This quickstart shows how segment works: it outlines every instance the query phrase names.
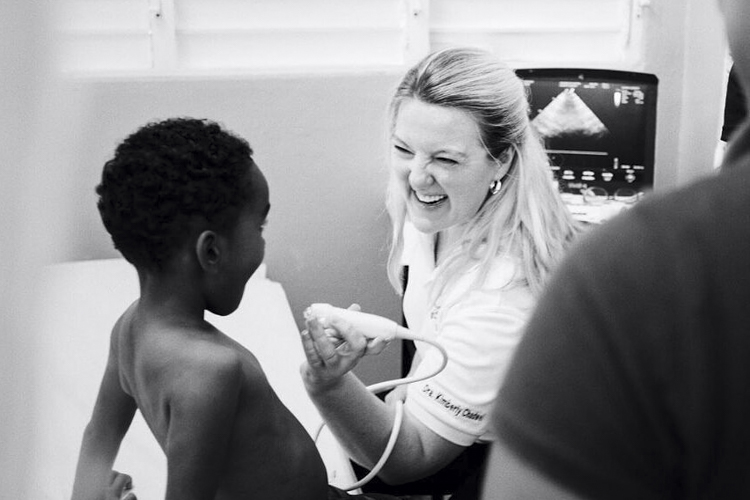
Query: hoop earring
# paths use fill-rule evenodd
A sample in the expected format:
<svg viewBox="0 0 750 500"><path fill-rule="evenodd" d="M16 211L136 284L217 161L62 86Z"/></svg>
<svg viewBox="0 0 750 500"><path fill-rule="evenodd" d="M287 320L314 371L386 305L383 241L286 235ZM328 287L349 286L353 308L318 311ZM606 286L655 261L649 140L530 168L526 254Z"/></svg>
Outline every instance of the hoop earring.
<svg viewBox="0 0 750 500"><path fill-rule="evenodd" d="M495 195L496 194L501 190L502 186L502 181L499 179L495 179L497 180L492 181L490 185L490 191L491 195Z"/></svg>

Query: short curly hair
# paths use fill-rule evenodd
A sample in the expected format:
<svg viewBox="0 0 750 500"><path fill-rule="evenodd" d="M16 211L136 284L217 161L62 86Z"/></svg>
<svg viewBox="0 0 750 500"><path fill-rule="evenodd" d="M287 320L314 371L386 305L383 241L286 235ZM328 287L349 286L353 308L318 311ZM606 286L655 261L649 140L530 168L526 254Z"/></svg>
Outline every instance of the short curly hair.
<svg viewBox="0 0 750 500"><path fill-rule="evenodd" d="M129 136L116 148L114 157L105 163L100 184L95 189L99 196L97 205L103 222L115 246L127 260L138 268L158 270L175 255L188 239L197 219L213 225L219 230L225 230L235 223L242 208L252 201L253 189L249 172L254 163L252 157L253 151L246 140L224 129L217 123L209 120L189 118L172 118L166 120L148 123Z"/></svg>

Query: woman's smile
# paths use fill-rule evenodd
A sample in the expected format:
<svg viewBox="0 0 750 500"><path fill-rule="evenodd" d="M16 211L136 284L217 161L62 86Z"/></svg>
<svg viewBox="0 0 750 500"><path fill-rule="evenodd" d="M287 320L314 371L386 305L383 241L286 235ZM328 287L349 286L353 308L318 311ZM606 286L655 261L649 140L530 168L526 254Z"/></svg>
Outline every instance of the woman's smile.
<svg viewBox="0 0 750 500"><path fill-rule="evenodd" d="M432 194L420 193L417 191L412 191L416 200L422 205L429 207L434 207L440 205L449 198L444 194Z"/></svg>

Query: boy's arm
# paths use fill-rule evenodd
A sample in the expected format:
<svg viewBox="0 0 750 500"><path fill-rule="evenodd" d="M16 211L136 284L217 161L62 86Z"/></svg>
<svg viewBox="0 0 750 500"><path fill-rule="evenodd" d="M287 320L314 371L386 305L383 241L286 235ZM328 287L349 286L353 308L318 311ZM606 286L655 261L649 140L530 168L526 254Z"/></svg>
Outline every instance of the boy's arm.
<svg viewBox="0 0 750 500"><path fill-rule="evenodd" d="M110 345L110 353L91 419L85 429L78 461L72 495L72 500L98 500L102 498L110 481L112 468L122 440L132 421L137 407L134 399L123 390L120 384L117 358Z"/></svg>
<svg viewBox="0 0 750 500"><path fill-rule="evenodd" d="M166 500L214 499L224 470L232 433L235 423L237 408L243 377L242 365L234 353L223 351L201 352L201 359L190 366L183 366L180 379L174 386L169 400L170 422L166 447L168 475Z"/></svg>

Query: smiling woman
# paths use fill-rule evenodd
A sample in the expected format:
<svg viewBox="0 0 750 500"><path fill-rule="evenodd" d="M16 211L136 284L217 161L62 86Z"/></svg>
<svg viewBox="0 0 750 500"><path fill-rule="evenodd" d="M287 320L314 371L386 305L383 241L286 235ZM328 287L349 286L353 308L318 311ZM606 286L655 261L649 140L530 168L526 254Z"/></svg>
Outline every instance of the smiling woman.
<svg viewBox="0 0 750 500"><path fill-rule="evenodd" d="M519 258L524 280L535 293L539 291L545 276L558 258L575 230L552 179L546 154L529 127L527 102L524 87L512 70L488 52L476 49L448 49L429 56L407 73L391 103L392 167L388 206L393 222L393 243L389 265L389 276L394 287L399 288L404 244L402 227L408 222L424 233L435 234L437 264L445 264L440 273L446 282L459 277L478 264L484 275L499 252ZM426 225L427 208L417 196L446 195L446 216L439 221L436 213L430 212L431 225Z"/></svg>
<svg viewBox="0 0 750 500"><path fill-rule="evenodd" d="M394 494L457 493L453 498L477 498L477 479L487 443L494 439L487 426L489 410L534 302L546 279L578 230L557 190L542 146L530 128L525 89L512 70L485 50L453 48L431 54L407 72L397 89L390 106L390 180L387 204L394 231L388 271L393 285L403 296L403 312L409 329L417 336L436 341L446 349L449 360L444 370L432 378L389 393L384 402L369 393L350 371L367 349L366 335L351 324L339 329L349 348L337 350L314 322L307 324L313 335L302 335L308 361L302 371L308 392L335 435L358 464L370 469L379 458L389 436L398 401L404 401L405 414L398 439L377 480L365 486L366 490ZM434 373L442 361L440 350L419 343L409 375L418 378ZM402 283L408 267L408 284Z"/></svg>

